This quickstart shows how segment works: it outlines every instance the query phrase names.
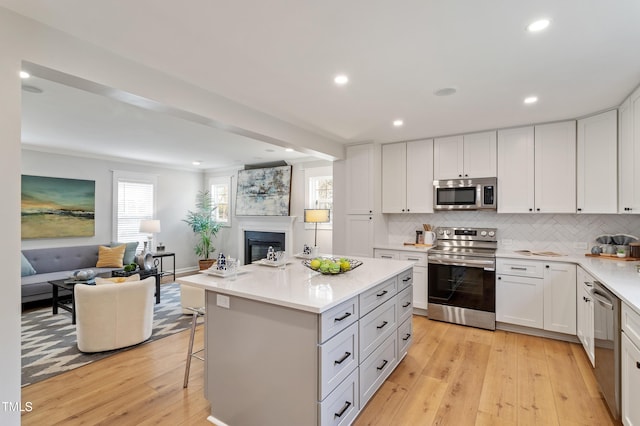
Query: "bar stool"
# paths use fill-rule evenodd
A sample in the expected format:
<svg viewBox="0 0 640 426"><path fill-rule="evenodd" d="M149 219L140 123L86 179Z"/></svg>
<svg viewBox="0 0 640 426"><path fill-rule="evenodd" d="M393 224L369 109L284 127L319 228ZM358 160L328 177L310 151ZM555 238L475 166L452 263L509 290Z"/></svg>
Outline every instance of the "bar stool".
<svg viewBox="0 0 640 426"><path fill-rule="evenodd" d="M191 358L194 357L200 360L204 361L204 358L197 354L204 351L204 348L194 352L193 349L194 339L197 323L198 317L205 315L205 308L198 308L188 307L187 309L191 310L193 313L191 330L186 361L185 375L184 378L183 388L187 388L188 384L190 368L191 364Z"/></svg>

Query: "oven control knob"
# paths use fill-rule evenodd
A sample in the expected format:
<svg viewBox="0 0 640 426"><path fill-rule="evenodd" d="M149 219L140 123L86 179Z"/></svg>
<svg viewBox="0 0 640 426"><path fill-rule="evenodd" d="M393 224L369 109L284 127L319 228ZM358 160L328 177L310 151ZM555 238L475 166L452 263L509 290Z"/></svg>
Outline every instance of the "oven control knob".
<svg viewBox="0 0 640 426"><path fill-rule="evenodd" d="M493 231L489 231L488 235L491 237L494 237L495 236L495 232Z"/></svg>
<svg viewBox="0 0 640 426"><path fill-rule="evenodd" d="M481 236L483 236L483 237L487 235L487 231L481 231Z"/></svg>
<svg viewBox="0 0 640 426"><path fill-rule="evenodd" d="M438 235L442 235L444 234L444 230L440 229L439 231L438 229Z"/></svg>
<svg viewBox="0 0 640 426"><path fill-rule="evenodd" d="M451 231L450 230L446 230L444 231L445 235L448 235L446 236L450 235Z"/></svg>

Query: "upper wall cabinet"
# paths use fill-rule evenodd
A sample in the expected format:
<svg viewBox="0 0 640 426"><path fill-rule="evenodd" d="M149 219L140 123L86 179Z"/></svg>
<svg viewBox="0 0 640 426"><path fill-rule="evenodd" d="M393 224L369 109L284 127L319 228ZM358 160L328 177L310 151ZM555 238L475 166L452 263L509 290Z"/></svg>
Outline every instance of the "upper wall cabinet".
<svg viewBox="0 0 640 426"><path fill-rule="evenodd" d="M618 204L618 213L640 213L640 170L637 168L640 167L640 88L627 98L619 108L619 144L618 148L619 156L619 174L618 187L619 191Z"/></svg>
<svg viewBox="0 0 640 426"><path fill-rule="evenodd" d="M382 146L382 213L433 213L433 139L403 143L387 144Z"/></svg>
<svg viewBox="0 0 640 426"><path fill-rule="evenodd" d="M576 213L576 121L558 123L514 129L502 130L498 132L498 213L526 213L530 212L551 213Z"/></svg>
<svg viewBox="0 0 640 426"><path fill-rule="evenodd" d="M346 206L346 214L361 214L368 215L373 213L374 197L373 177L374 165L374 153L372 144L357 145L347 146L346 153Z"/></svg>
<svg viewBox="0 0 640 426"><path fill-rule="evenodd" d="M502 130L498 130L498 181L497 185L498 193L498 213L522 213L533 212L535 203L534 190L535 183L534 178L534 127L530 127Z"/></svg>
<svg viewBox="0 0 640 426"><path fill-rule="evenodd" d="M607 112L583 119L577 121L577 213L616 213L618 208L617 203L617 116L617 110Z"/></svg>
<svg viewBox="0 0 640 426"><path fill-rule="evenodd" d="M571 121L535 126L534 130L535 150L535 212L550 213L576 213L576 121Z"/></svg>
<svg viewBox="0 0 640 426"><path fill-rule="evenodd" d="M434 180L468 178L495 177L497 173L496 168L497 158L496 131L441 138L435 138L434 143Z"/></svg>

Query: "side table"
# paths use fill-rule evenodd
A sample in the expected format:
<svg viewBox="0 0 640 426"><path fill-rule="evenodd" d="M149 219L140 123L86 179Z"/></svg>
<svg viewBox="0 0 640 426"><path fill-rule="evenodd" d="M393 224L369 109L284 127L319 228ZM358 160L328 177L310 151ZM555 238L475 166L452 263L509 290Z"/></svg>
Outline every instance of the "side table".
<svg viewBox="0 0 640 426"><path fill-rule="evenodd" d="M151 252L153 259L159 259L160 263L159 264L160 267L159 272L161 276L168 275L172 275L175 282L176 276L175 252L167 252L161 251L163 252ZM164 271L163 266L163 257L172 257L173 262L173 266L172 271ZM156 262L156 266L158 265Z"/></svg>
<svg viewBox="0 0 640 426"><path fill-rule="evenodd" d="M156 291L155 295L156 299L156 304L160 303L160 294L161 296L160 288L161 274L156 267L149 270L140 269L133 271L116 270L112 271L112 277L127 277L136 274L140 274L140 280L153 276L155 279Z"/></svg>

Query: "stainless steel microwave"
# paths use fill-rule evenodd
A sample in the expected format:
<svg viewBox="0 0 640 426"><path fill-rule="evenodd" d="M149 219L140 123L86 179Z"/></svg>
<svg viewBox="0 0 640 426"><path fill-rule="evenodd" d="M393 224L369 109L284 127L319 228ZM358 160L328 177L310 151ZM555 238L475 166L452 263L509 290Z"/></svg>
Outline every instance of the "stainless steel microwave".
<svg viewBox="0 0 640 426"><path fill-rule="evenodd" d="M482 209L493 210L497 210L497 178L479 178L475 179L438 180L434 181L434 210L478 210Z"/></svg>

